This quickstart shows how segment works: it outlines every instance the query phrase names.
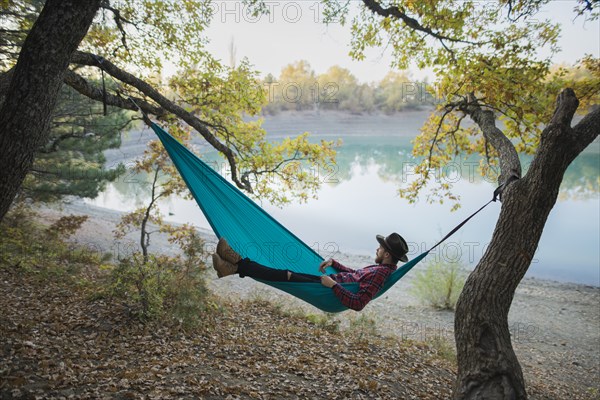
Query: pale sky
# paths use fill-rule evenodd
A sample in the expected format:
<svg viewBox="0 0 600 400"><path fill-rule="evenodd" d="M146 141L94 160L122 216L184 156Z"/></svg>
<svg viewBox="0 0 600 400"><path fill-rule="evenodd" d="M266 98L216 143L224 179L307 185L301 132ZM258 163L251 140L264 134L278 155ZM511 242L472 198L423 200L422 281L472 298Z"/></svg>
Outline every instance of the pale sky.
<svg viewBox="0 0 600 400"><path fill-rule="evenodd" d="M207 34L211 42L207 47L211 54L229 64L229 49L232 38L236 49L236 60L247 58L263 76L270 72L277 77L284 66L298 60L307 60L311 66L318 74L326 71L331 65L339 65L348 69L362 82L380 81L390 69L391 51L382 49L372 50L365 61L354 61L348 56L350 40L350 27L337 24L324 25L321 17L322 5L316 0L298 0L292 1L282 0L266 1L272 13L255 18L246 14L246 8L241 2L229 0L216 0L213 4L215 14ZM572 63L588 52L600 58L600 21L585 21L580 17L575 20L575 15L572 11L576 4L576 0L556 0L547 5L541 16L561 23L563 28L560 41L561 53L555 57L556 63ZM431 71L419 71L415 66L411 70L412 78L421 79L427 76L432 79Z"/></svg>

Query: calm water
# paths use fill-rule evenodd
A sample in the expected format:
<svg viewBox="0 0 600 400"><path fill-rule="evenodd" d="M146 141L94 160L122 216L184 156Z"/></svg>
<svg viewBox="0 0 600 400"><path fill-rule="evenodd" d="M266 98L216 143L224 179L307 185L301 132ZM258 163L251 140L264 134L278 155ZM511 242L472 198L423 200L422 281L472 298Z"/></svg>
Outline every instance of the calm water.
<svg viewBox="0 0 600 400"><path fill-rule="evenodd" d="M413 179L412 168L417 160L412 159L410 142L426 117L425 113L414 112L392 117L325 115L281 115L267 119L264 126L273 138L309 131L317 137L343 137L343 145L338 151L338 164L335 170L321 172L319 176L324 182L317 199L304 204L292 204L281 209L262 203L263 208L315 249L326 255L335 250L348 253L373 255L376 247L375 234L401 233L410 244L411 254L415 255L428 248L469 214L491 199L495 183L478 175L475 170L476 159L458 158L449 167L437 174L437 179L454 185L454 193L460 196L462 206L457 212L450 212L451 204L428 204L425 200L413 205L398 197L398 191ZM600 143L594 142L570 167L565 176L559 199L548 220L533 263L528 272L529 276L600 286L600 201L598 188L600 165ZM431 256L464 263L468 267L473 267L482 255L491 237L500 207L500 203L492 203L474 219ZM139 182L145 178L130 176L108 186L105 192L90 202L96 205L126 211L142 205L148 197L148 190ZM161 204L161 209L172 222L191 222L198 226L210 228L195 202L179 199L172 199ZM109 164L129 160L141 153L152 134L147 131L131 133L125 140L122 149L108 153ZM199 151L207 151L203 158L214 159L214 154L198 143ZM529 158L522 161L526 166Z"/></svg>

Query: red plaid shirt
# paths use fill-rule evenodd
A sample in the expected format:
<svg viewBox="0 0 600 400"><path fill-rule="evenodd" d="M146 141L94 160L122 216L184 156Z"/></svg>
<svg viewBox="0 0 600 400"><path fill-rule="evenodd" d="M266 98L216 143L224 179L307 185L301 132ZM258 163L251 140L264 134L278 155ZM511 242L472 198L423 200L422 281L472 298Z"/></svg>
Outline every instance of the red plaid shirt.
<svg viewBox="0 0 600 400"><path fill-rule="evenodd" d="M379 291L382 287L385 281L397 267L396 265L386 264L373 265L358 270L354 270L344 266L333 259L332 267L341 272L329 276L337 282L342 283L355 282L359 283L359 289L357 293L349 291L340 285L336 285L332 288L335 294L346 307L358 311L362 310L366 305Z"/></svg>

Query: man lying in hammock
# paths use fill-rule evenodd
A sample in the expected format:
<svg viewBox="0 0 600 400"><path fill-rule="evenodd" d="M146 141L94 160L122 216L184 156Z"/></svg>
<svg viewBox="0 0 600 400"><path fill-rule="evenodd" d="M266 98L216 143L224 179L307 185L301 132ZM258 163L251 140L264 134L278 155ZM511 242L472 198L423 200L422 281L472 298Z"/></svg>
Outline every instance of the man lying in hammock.
<svg viewBox="0 0 600 400"><path fill-rule="evenodd" d="M351 269L332 259L324 261L319 265L319 272L324 273L326 268L331 266L339 272L335 274L319 276L294 272L287 270L269 268L247 258L243 258L231 248L224 238L219 239L216 252L213 256L213 265L219 278L238 273L241 278L247 276L261 280L281 282L283 281L313 283L319 283L332 289L334 293L346 307L358 311L362 310L365 306L382 288L385 281L397 267L398 261L407 262L408 245L398 233L393 233L386 237L377 234L376 238L380 245L376 251L375 264L358 270ZM354 282L359 283L359 289L357 293L349 291L337 283L347 283Z"/></svg>

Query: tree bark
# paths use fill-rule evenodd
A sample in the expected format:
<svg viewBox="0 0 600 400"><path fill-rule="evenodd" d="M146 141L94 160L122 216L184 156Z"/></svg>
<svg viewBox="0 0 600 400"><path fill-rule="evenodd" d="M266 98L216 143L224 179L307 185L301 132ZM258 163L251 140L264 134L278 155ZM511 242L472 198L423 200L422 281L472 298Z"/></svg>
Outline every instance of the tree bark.
<svg viewBox="0 0 600 400"><path fill-rule="evenodd" d="M579 102L571 89L566 89L559 96L554 116L542 134L539 148L527 174L521 179L508 186L505 190L500 214L489 246L472 274L468 278L458 302L455 317L455 336L457 348L458 374L453 395L455 399L526 399L527 395L522 371L512 346L508 323L508 314L516 288L527 271L534 256L548 216L556 201L565 170L569 165L598 135L600 123L600 107L591 112L574 128L569 127ZM504 159L505 168L513 168L513 162ZM514 174L514 170L504 170L503 176Z"/></svg>
<svg viewBox="0 0 600 400"><path fill-rule="evenodd" d="M1 109L5 100L5 95L10 85L14 71L14 67L9 70L1 74L0 75L0 109Z"/></svg>
<svg viewBox="0 0 600 400"><path fill-rule="evenodd" d="M31 167L36 150L47 141L49 124L58 93L71 57L86 34L100 5L100 0L48 0L24 43L12 75L5 98L0 110L0 147L2 154L0 161L0 221L5 216L22 182Z"/></svg>

